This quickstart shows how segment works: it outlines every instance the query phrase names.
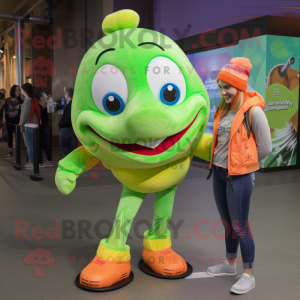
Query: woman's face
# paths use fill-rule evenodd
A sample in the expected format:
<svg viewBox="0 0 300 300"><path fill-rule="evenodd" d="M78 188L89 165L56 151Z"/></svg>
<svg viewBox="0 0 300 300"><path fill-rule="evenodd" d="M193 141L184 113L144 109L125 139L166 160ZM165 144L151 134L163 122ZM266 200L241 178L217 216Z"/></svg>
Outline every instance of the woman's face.
<svg viewBox="0 0 300 300"><path fill-rule="evenodd" d="M221 80L218 81L218 82L220 94L223 96L226 103L229 104L233 101L237 93L237 89L236 88Z"/></svg>
<svg viewBox="0 0 300 300"><path fill-rule="evenodd" d="M15 96L18 97L20 96L21 92L20 87L16 87L15 92Z"/></svg>
<svg viewBox="0 0 300 300"><path fill-rule="evenodd" d="M27 93L21 88L21 94L25 97L27 97Z"/></svg>
<svg viewBox="0 0 300 300"><path fill-rule="evenodd" d="M70 98L68 92L65 93L65 97L69 102L70 100Z"/></svg>

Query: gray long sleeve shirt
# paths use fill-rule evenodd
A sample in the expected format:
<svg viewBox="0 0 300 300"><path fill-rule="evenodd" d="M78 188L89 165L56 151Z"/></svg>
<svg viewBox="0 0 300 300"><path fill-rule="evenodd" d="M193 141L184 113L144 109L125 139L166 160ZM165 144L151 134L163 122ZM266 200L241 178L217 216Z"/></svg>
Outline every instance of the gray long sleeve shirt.
<svg viewBox="0 0 300 300"><path fill-rule="evenodd" d="M31 103L31 98L27 98L23 103L21 107L20 123L21 127L21 131L24 132L24 125L28 123L30 123L30 119ZM37 122L37 118L36 113L34 113L32 122L33 121L35 123Z"/></svg>
<svg viewBox="0 0 300 300"><path fill-rule="evenodd" d="M272 144L271 139L270 130L267 119L264 112L259 106L254 108L252 116L252 132L255 138L258 156L258 160L260 161L266 157L272 150ZM213 164L220 167L228 169L228 151L230 136L230 131L231 125L236 113L229 111L229 113L221 119L218 128L218 132L217 143L214 154L213 160Z"/></svg>

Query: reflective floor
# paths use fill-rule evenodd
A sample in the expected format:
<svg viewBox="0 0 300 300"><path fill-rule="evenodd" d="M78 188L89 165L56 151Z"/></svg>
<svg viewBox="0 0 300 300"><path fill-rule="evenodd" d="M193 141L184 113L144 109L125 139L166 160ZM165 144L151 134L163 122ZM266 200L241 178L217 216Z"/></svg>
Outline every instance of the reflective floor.
<svg viewBox="0 0 300 300"><path fill-rule="evenodd" d="M233 299L237 296L230 293L230 288L236 281L235 276L171 280L160 279L148 276L137 268L143 250L142 235L152 222L153 214L154 194L147 195L132 225L128 242L131 248L131 264L135 277L132 283L122 289L102 294L85 292L77 288L74 283L75 278L94 255L100 240L108 235L115 215L122 187L109 170L100 170L95 173L87 172L78 179L76 189L68 196L62 195L55 186L54 178L58 160L63 157L58 149L53 152L54 167L41 169L44 180L39 183L29 180L29 170L16 171L4 157L6 153L6 144L0 143L0 184L1 198L0 221L0 249L1 257L0 288L1 300L22 299L118 299L126 300L139 299L210 299ZM264 174L256 172L256 185L252 196L250 213L256 250L255 265L253 272L257 286L242 299L299 299L300 291L299 281L300 237L299 233L300 217L300 170ZM192 265L195 272L205 272L208 267L225 259L224 230L218 221L219 217L212 193L212 180L205 180L208 171L200 168L192 167L184 181L178 185L172 217L169 227L172 233L172 247ZM239 252L238 267L238 275L242 274L242 266ZM25 153L21 154L24 163Z"/></svg>

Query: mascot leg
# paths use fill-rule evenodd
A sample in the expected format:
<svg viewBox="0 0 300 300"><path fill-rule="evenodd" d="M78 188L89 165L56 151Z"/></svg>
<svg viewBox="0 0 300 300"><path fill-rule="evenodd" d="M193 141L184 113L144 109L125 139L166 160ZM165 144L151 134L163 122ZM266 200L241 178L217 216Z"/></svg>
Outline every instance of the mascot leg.
<svg viewBox="0 0 300 300"><path fill-rule="evenodd" d="M128 277L129 277L131 271L130 262L130 247L126 243L127 237L133 220L142 202L146 195L145 193L139 193L129 189L125 186L123 186L122 194L111 234L108 239L101 240L97 253L93 260L83 269L80 275L80 284L92 288L99 288L108 287Z"/></svg>
<svg viewBox="0 0 300 300"><path fill-rule="evenodd" d="M144 248L142 256L145 263L155 272L161 275L170 276L179 276L187 271L187 266L184 259L171 249L171 245L170 232L167 228L168 223L171 218L175 194L178 185L172 187L155 194L154 217L152 228L144 233Z"/></svg>

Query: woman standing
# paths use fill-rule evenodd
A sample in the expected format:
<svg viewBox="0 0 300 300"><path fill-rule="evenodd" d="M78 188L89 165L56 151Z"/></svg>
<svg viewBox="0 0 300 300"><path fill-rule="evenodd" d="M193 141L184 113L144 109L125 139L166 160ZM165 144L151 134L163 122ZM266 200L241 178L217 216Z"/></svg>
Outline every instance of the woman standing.
<svg viewBox="0 0 300 300"><path fill-rule="evenodd" d="M23 134L25 145L27 149L28 161L23 167L27 169L32 169L33 167L34 155L33 150L33 146L34 130L30 127L30 123L33 127L34 125L39 126L40 110L36 98L34 98L34 90L33 86L29 83L22 84L21 92L25 99L25 100L21 108L20 125L20 130Z"/></svg>
<svg viewBox="0 0 300 300"><path fill-rule="evenodd" d="M53 166L51 153L50 154L48 142L49 134L48 118L47 109L47 105L46 98L47 96L44 90L45 89L36 88L35 91L35 96L38 101L40 108L41 113L41 117L39 131L39 159L40 167L51 167ZM43 162L43 149L46 155L47 159L47 160L44 164Z"/></svg>
<svg viewBox="0 0 300 300"><path fill-rule="evenodd" d="M5 158L5 159L9 159L13 158L12 148L13 142L13 131L15 134L15 127L18 123L19 125L21 110L21 106L23 102L23 101L20 96L21 95L21 91L19 86L15 85L13 85L10 91L10 97L5 100L4 109L4 118L3 122L6 123L7 136L8 144L8 154Z"/></svg>
<svg viewBox="0 0 300 300"><path fill-rule="evenodd" d="M0 142L7 142L6 136L6 132L5 125L6 127L4 120L5 122L5 117L3 111L4 113L5 96L0 89L0 128L2 128L2 132L0 140Z"/></svg>
<svg viewBox="0 0 300 300"><path fill-rule="evenodd" d="M248 220L251 194L254 186L255 178L254 172L259 168L259 161L266 157L272 150L270 131L264 111L264 98L256 92L247 90L247 82L250 75L251 65L249 59L243 58L233 58L230 64L221 70L217 79L222 97L215 115L214 126L214 134L212 143L210 168L213 173L213 188L215 201L225 229L226 259L223 263L208 268L207 273L214 276L233 275L237 274L235 260L237 256L238 245L240 244L244 270L238 281L231 287L231 291L237 294L243 294L255 287L255 280L251 273L254 263L255 250L254 243Z"/></svg>
<svg viewBox="0 0 300 300"><path fill-rule="evenodd" d="M74 132L71 121L71 108L74 89L69 88L65 94L65 99L69 102L64 108L62 117L58 125L59 125L60 129L61 129L59 139L59 145L64 157L68 155L71 152L76 149L77 143L77 138Z"/></svg>

